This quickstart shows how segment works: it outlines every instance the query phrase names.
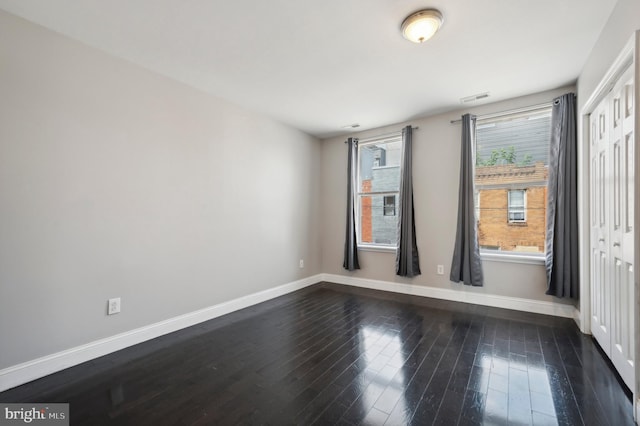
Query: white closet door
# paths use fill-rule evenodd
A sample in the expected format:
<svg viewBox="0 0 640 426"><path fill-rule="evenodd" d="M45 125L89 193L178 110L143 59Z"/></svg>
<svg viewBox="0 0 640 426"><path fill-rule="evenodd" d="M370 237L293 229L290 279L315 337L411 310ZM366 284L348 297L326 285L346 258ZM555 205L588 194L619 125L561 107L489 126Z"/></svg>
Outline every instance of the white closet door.
<svg viewBox="0 0 640 426"><path fill-rule="evenodd" d="M611 360L629 388L634 389L634 300L634 244L633 240L634 230L633 196L634 190L634 145L633 80L629 73L626 73L612 91L611 108L612 125L611 132L613 175L613 186L611 232L611 258L613 269L613 274L611 282L612 306Z"/></svg>
<svg viewBox="0 0 640 426"><path fill-rule="evenodd" d="M603 100L590 116L590 138L591 180L590 184L591 196L591 319L592 333L606 353L610 354L610 286L608 285L610 273L608 256L609 232L609 204L607 200L609 189L606 183L610 181L610 170L608 150L609 116L607 107L609 98Z"/></svg>
<svg viewBox="0 0 640 426"><path fill-rule="evenodd" d="M608 356L629 388L634 391L635 387L634 362L635 353L634 332L634 210L634 120L633 75L630 68L620 79L606 98L599 105L590 116L591 204L591 310L592 333Z"/></svg>

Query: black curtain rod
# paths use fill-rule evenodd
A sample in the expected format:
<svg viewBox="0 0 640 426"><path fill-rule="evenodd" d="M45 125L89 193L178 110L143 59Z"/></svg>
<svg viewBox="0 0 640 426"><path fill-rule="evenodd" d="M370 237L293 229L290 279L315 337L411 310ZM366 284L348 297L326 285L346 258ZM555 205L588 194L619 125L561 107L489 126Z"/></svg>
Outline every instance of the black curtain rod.
<svg viewBox="0 0 640 426"><path fill-rule="evenodd" d="M361 139L363 141L379 139L384 138L384 137L394 135L402 132L402 130L398 130L400 131L391 132L374 136ZM416 127L412 127L412 130L416 130L420 128L417 125ZM343 142L346 143L347 143L347 141Z"/></svg>
<svg viewBox="0 0 640 426"><path fill-rule="evenodd" d="M504 111L493 113L476 116L477 120L481 120L519 114L529 112L545 109L551 107L554 101L551 101L546 103L535 105L528 107L521 108ZM450 120L451 124L461 123L462 119Z"/></svg>

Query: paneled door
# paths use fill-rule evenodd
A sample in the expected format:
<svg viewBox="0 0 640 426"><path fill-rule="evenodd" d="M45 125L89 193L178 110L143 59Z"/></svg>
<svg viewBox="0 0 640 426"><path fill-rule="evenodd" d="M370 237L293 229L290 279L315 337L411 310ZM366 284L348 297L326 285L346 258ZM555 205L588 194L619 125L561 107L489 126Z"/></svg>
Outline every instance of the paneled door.
<svg viewBox="0 0 640 426"><path fill-rule="evenodd" d="M612 282L611 290L612 302L611 318L612 322L611 359L630 389L634 390L634 360L635 354L634 333L634 230L634 120L633 78L629 70L620 80L613 89L610 108L612 123L611 129L613 180L613 190L611 230L610 238L611 242Z"/></svg>
<svg viewBox="0 0 640 426"><path fill-rule="evenodd" d="M634 340L634 215L634 107L633 73L630 68L620 78L606 98L595 109L590 118L591 200L591 291L592 333L607 354L629 388L633 391L635 387L634 370L635 345Z"/></svg>
<svg viewBox="0 0 640 426"><path fill-rule="evenodd" d="M590 183L591 199L591 243L590 247L591 261L591 328L592 333L606 353L610 354L611 310L611 291L608 278L611 274L609 263L609 205L610 189L606 183L611 181L610 175L609 152L609 111L608 106L610 97L607 96L590 115L590 145L591 175Z"/></svg>

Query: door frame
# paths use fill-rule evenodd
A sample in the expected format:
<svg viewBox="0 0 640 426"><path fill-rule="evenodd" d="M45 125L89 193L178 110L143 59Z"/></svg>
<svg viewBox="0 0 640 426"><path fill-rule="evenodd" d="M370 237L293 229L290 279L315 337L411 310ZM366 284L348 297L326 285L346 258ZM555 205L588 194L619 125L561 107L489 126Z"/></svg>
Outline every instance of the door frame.
<svg viewBox="0 0 640 426"><path fill-rule="evenodd" d="M580 288L579 310L575 319L581 331L587 334L591 334L590 255L590 149L589 137L590 139L589 116L595 109L600 102L611 90L617 81L630 66L634 67L634 106L635 110L634 125L634 136L635 170L640 166L640 134L640 109L638 104L640 100L640 30L637 30L631 37L590 96L578 116L578 193L580 199L578 209L579 228ZM636 308L634 316L635 356L635 386L636 390L633 397L635 421L640 420L640 401L639 397L640 383L639 367L640 359L640 338L637 333L640 329L640 309ZM634 178L634 269L640 265L640 173L636 172ZM634 287L636 307L640 307L640 271L634 271Z"/></svg>

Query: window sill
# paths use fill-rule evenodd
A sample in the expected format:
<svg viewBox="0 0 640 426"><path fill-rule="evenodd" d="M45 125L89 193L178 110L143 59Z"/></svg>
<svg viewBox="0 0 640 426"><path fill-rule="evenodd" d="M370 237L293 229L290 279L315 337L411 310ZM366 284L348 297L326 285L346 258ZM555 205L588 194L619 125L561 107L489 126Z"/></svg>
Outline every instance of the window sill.
<svg viewBox="0 0 640 426"><path fill-rule="evenodd" d="M390 246L365 245L358 245L358 250L361 251L384 252L393 253L397 252L396 251L396 247Z"/></svg>
<svg viewBox="0 0 640 426"><path fill-rule="evenodd" d="M482 261L500 262L541 265L545 265L545 255L520 254L494 253L490 252L481 252L480 253Z"/></svg>

